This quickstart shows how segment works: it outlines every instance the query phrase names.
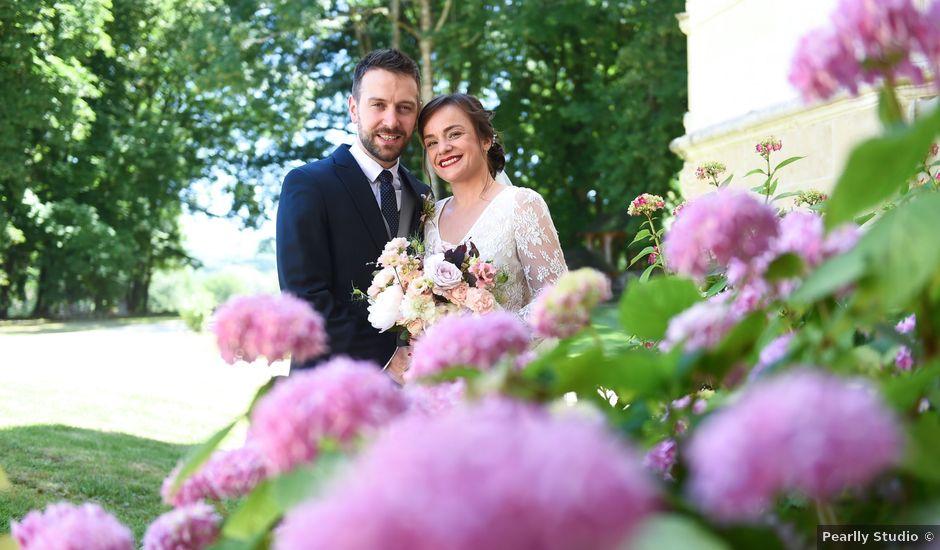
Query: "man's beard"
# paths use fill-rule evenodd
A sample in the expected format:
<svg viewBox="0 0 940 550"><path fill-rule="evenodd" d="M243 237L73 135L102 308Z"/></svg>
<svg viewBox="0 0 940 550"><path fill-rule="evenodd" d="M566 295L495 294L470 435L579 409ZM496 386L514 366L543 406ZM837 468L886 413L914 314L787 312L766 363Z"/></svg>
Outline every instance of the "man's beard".
<svg viewBox="0 0 940 550"><path fill-rule="evenodd" d="M407 141L407 136L402 131L393 131L386 127L381 127L367 133L363 128L360 123L358 127L358 133L360 141L365 150L375 158L385 162L393 162L398 159ZM402 137L401 146L395 150L389 147L383 149L377 142L381 139L376 134L380 134L397 135Z"/></svg>

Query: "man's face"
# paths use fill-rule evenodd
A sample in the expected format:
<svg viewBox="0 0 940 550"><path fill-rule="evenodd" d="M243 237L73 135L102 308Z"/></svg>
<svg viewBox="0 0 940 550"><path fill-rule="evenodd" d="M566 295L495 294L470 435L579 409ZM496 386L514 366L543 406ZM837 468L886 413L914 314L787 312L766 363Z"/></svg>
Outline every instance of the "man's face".
<svg viewBox="0 0 940 550"><path fill-rule="evenodd" d="M393 166L414 131L418 112L418 88L414 78L380 69L372 69L364 74L359 86L359 98L349 97L349 111L353 122L357 124L358 136L366 152L382 166L388 168Z"/></svg>

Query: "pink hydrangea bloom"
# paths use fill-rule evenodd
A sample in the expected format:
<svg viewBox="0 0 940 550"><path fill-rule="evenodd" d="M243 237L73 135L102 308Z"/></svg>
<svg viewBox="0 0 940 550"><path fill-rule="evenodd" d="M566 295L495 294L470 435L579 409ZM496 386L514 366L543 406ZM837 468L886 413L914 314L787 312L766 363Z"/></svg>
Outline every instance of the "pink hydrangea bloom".
<svg viewBox="0 0 940 550"><path fill-rule="evenodd" d="M914 362L912 353L910 348L902 345L898 350L895 357L895 364L898 369L902 371L910 371L913 367Z"/></svg>
<svg viewBox="0 0 940 550"><path fill-rule="evenodd" d="M216 542L219 537L220 531L221 516L210 506L204 503L195 503L172 510L158 517L148 528L144 538L143 550L201 550Z"/></svg>
<svg viewBox="0 0 940 550"><path fill-rule="evenodd" d="M913 332L916 328L916 316L913 314L906 317L900 321L896 324L895 329L898 333L903 334L909 334Z"/></svg>
<svg viewBox="0 0 940 550"><path fill-rule="evenodd" d="M848 223L835 228L826 235L823 245L825 257L827 258L847 252L856 246L860 235L859 228L852 223Z"/></svg>
<svg viewBox="0 0 940 550"><path fill-rule="evenodd" d="M260 399L252 413L248 440L262 452L272 473L279 473L290 470L300 464L312 461L317 455L320 441L326 437L345 443L362 432L385 424L407 409L407 404L404 396L388 376L372 363L339 357L314 369L297 373L280 382L266 395Z"/></svg>
<svg viewBox="0 0 940 550"><path fill-rule="evenodd" d="M532 305L529 321L538 337L568 338L590 324L590 314L594 307L612 296L610 281L602 272L589 268L584 268L562 275L554 285L543 289Z"/></svg>
<svg viewBox="0 0 940 550"><path fill-rule="evenodd" d="M667 267L680 274L702 279L716 266L726 267L733 258L747 262L766 253L778 233L778 219L774 209L760 202L745 192L725 188L698 198L687 205L665 236L664 251Z"/></svg>
<svg viewBox="0 0 940 550"><path fill-rule="evenodd" d="M178 472L178 468L164 481L161 494L165 503L176 506L189 504L206 499L211 500L233 499L247 494L259 483L267 477L267 470L264 458L258 449L252 446L248 446L229 451L218 451L195 473L186 479L175 494L170 493Z"/></svg>
<svg viewBox="0 0 940 550"><path fill-rule="evenodd" d="M691 495L709 515L722 520L745 520L755 518L772 504L776 496L789 491L797 491L812 498L826 499L851 486L864 485L900 459L903 448L902 433L893 415L882 403L876 389L864 380L847 380L805 368L750 386L736 403L706 419L694 435L686 452L690 470ZM864 431L852 428L864 425Z"/></svg>
<svg viewBox="0 0 940 550"><path fill-rule="evenodd" d="M231 364L238 360L253 361L260 357L265 357L269 363L291 356L296 361L302 362L327 352L327 339L322 316L311 308L307 302L288 294L278 296L266 295L244 296L235 297L220 307L215 314L213 327L223 359Z"/></svg>
<svg viewBox="0 0 940 550"><path fill-rule="evenodd" d="M676 462L677 454L677 444L675 440L671 438L667 438L660 442L647 452L643 460L643 466L648 469L656 473L664 479L670 481L674 479L672 475L672 469Z"/></svg>
<svg viewBox="0 0 940 550"><path fill-rule="evenodd" d="M462 366L485 370L494 366L500 359L509 354L518 355L527 349L531 341L530 329L516 316L507 312L498 311L482 315L456 315L446 317L434 325L414 344L411 367L406 373L406 379L411 380L433 375L451 367Z"/></svg>
<svg viewBox="0 0 940 550"><path fill-rule="evenodd" d="M792 211L783 217L780 222L780 232L772 247L774 255L779 255L785 253L793 253L799 256L808 267L812 268L818 266L823 260L825 256L824 237L824 227L822 217L816 213L801 211Z"/></svg>
<svg viewBox="0 0 940 550"><path fill-rule="evenodd" d="M906 77L918 83L923 81L922 71L912 62L912 54L919 51L930 57L934 42L929 38L935 34L925 22L925 16L915 8L911 0L842 0L832 16L833 31L816 30L804 36L799 45L791 66L790 81L801 93L805 100L828 99L842 87L857 95L860 83L876 83L882 76L882 70L890 72L892 79Z"/></svg>
<svg viewBox="0 0 940 550"><path fill-rule="evenodd" d="M667 351L672 349L677 345L682 344L685 351L692 351L711 348L718 344L735 325L740 318L735 315L728 303L726 296L719 295L696 304L670 319L664 339L659 345L660 349Z"/></svg>
<svg viewBox="0 0 940 550"><path fill-rule="evenodd" d="M296 550L310 548L409 550L461 550L535 548L542 550L587 550L616 548L657 505L657 497L637 457L599 422L572 414L553 416L527 405L497 399L459 407L436 417L410 416L389 426L352 468L348 476L321 497L290 512L276 535L274 550Z"/></svg>
<svg viewBox="0 0 940 550"><path fill-rule="evenodd" d="M751 372L749 377L752 381L757 378L770 366L784 358L788 350L789 345L793 337L793 333L787 333L776 338L771 341L760 351L759 356L758 363Z"/></svg>
<svg viewBox="0 0 940 550"><path fill-rule="evenodd" d="M113 516L94 503L75 505L63 502L49 505L42 511L32 510L21 521L11 521L11 534L22 550L134 550L133 533Z"/></svg>
<svg viewBox="0 0 940 550"><path fill-rule="evenodd" d="M456 380L433 385L415 384L407 384L403 389L409 404L409 412L415 411L419 413L434 416L452 408L464 400L466 385L463 379Z"/></svg>

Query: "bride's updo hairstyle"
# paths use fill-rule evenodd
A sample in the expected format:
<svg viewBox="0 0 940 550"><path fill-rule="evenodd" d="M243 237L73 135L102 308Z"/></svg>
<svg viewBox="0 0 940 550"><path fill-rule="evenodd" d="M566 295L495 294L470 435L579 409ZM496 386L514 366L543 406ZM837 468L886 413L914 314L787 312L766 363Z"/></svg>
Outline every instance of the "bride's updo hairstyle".
<svg viewBox="0 0 940 550"><path fill-rule="evenodd" d="M499 142L495 129L491 121L494 113L485 109L476 97L461 93L436 96L423 107L418 116L417 125L419 132L419 137L423 138L425 126L435 112L446 106L451 105L459 108L468 116L472 123L478 139L491 138L491 148L485 153L490 175L494 177L505 168L505 154L502 146Z"/></svg>

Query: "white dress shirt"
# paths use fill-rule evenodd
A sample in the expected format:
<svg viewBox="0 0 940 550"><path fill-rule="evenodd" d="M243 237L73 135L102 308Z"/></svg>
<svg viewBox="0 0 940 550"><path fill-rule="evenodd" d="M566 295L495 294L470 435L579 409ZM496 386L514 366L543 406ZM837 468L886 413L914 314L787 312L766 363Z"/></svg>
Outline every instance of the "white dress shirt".
<svg viewBox="0 0 940 550"><path fill-rule="evenodd" d="M370 184L380 210L381 210L381 195L380 188L381 182L377 179L383 170L389 170L393 177L392 184L395 190L396 200L399 211L401 210L401 204L402 184L399 175L399 162L398 158L391 168L385 168L365 152L358 138L356 138L353 144L350 148L351 153L359 165L364 174L370 182Z"/></svg>

